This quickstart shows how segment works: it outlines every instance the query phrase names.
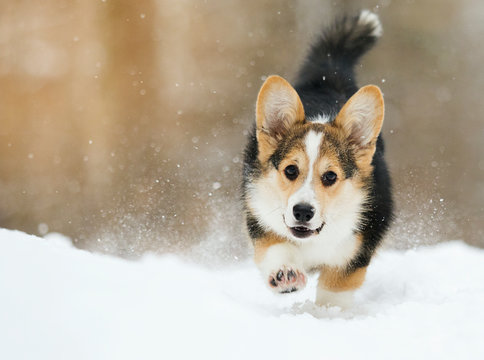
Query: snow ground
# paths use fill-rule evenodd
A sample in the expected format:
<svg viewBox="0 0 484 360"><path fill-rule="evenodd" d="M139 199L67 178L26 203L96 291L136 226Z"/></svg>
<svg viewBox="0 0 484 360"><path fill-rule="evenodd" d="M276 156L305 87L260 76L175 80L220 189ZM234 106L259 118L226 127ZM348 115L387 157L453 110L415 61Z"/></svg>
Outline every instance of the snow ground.
<svg viewBox="0 0 484 360"><path fill-rule="evenodd" d="M276 295L267 290L250 260L238 265L209 268L183 260L174 255L148 256L137 262L86 252L73 247L60 235L51 235L43 239L15 231L0 229L0 359L332 359L484 359L484 251L470 247L461 242L452 242L405 252L382 251L371 264L366 283L358 293L354 308L344 312L337 308L318 308L314 305L315 279L300 293Z"/></svg>

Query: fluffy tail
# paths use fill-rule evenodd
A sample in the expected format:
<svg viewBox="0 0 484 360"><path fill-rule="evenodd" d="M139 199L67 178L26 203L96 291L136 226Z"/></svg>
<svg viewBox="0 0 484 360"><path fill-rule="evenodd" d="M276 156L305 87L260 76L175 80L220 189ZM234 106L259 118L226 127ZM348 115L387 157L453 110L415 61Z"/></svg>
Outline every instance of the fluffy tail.
<svg viewBox="0 0 484 360"><path fill-rule="evenodd" d="M313 45L305 62L299 73L297 80L297 87L309 87L314 88L319 87L330 88L344 94L346 98L350 96L357 90L354 78L354 67L360 57L374 45L376 41L382 34L382 27L377 15L367 10L363 10L357 16L349 17L344 17L335 22L333 26L326 30L318 41Z"/></svg>

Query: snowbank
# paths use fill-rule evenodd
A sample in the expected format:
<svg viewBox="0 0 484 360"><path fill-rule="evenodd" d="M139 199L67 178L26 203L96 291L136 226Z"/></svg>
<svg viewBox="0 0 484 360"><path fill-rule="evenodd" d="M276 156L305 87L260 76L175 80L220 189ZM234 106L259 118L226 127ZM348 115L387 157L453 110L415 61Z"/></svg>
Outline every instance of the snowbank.
<svg viewBox="0 0 484 360"><path fill-rule="evenodd" d="M275 295L265 288L253 264L249 261L230 267L210 269L184 261L173 255L159 257L149 256L136 262L91 253L73 248L58 235L42 239L19 232L0 229L0 359L288 359L292 358L333 359L361 358L382 359L484 359L483 333L484 328L484 252L457 241L406 252L384 251L373 261L365 284L357 295L355 307L342 313L338 308L318 308L313 305L315 279L311 279L309 288L300 293Z"/></svg>

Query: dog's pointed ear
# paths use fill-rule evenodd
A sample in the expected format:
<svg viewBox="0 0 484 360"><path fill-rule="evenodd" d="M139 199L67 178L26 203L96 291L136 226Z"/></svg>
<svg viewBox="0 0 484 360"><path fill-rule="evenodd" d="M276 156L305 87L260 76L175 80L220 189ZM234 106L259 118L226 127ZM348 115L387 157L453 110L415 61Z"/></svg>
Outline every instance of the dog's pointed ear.
<svg viewBox="0 0 484 360"><path fill-rule="evenodd" d="M256 109L256 119L257 137L259 145L259 158L262 162L266 161L275 150L278 142L285 136L291 127L298 123L303 123L305 118L303 106L301 101L296 91L286 80L281 77L273 75L267 78L260 90L258 95Z"/></svg>
<svg viewBox="0 0 484 360"><path fill-rule="evenodd" d="M344 133L350 144L356 151L357 161L362 163L362 165L370 165L376 148L376 142L381 130L384 118L384 104L382 92L377 86L371 85L363 87L352 96L346 103L340 111L334 121L334 125L341 129Z"/></svg>

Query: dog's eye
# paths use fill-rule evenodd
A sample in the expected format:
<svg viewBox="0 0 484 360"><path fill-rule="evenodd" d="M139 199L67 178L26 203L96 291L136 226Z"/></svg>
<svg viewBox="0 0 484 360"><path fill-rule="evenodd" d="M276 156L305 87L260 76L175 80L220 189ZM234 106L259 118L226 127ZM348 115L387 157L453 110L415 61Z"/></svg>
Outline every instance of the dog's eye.
<svg viewBox="0 0 484 360"><path fill-rule="evenodd" d="M284 169L284 173L286 177L290 180L294 180L298 177L299 173L298 167L294 165L289 165Z"/></svg>
<svg viewBox="0 0 484 360"><path fill-rule="evenodd" d="M326 171L322 176L322 181L323 185L327 187L332 185L336 182L337 176L337 175L335 172L331 171Z"/></svg>

